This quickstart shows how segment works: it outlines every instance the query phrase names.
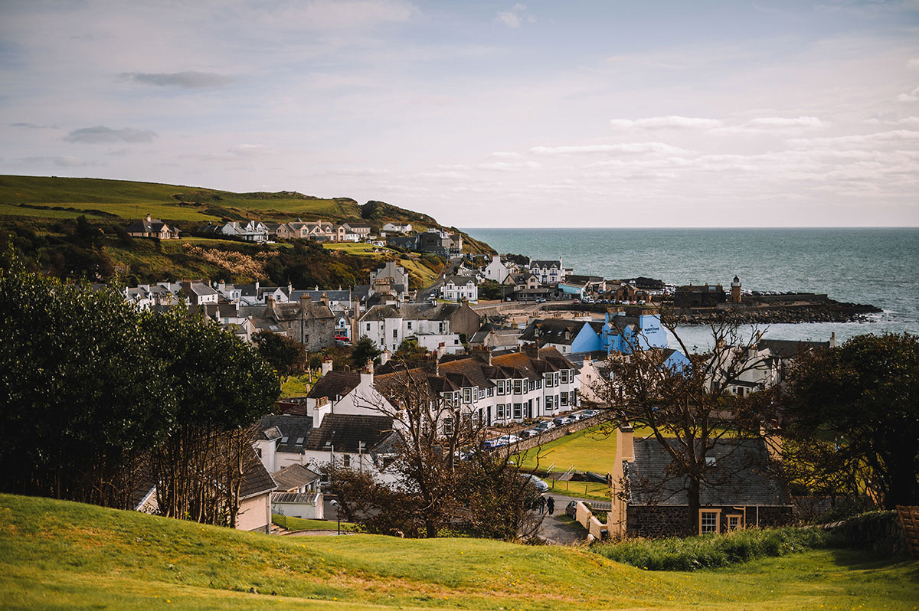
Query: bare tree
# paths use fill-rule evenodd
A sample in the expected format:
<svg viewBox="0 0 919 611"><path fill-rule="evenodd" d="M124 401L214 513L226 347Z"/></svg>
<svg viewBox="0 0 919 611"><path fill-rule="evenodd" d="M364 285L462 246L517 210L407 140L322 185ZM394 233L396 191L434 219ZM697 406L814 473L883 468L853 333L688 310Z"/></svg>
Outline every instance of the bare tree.
<svg viewBox="0 0 919 611"><path fill-rule="evenodd" d="M709 325L712 335L712 349L703 353L690 352L676 330L676 319L662 314L662 323L676 338L686 359L674 357L673 351L647 347L640 336L630 339L627 354L613 354L606 363L608 374L602 378L593 390L607 409L608 422L616 426L627 424L647 430L661 446L671 461L666 470L666 481L646 481L640 483L651 496L674 493L674 485L683 490L689 508L686 527L689 533L697 529L700 506L700 496L703 488L730 486L740 472L753 467L750 463L758 454L746 452L744 441L761 436L764 424L769 426L773 407L772 391L762 387L748 393L751 383L741 383L746 374L768 366L758 357L756 347L760 334L754 330L749 337L741 335L738 325L728 313ZM710 460L717 445L720 460Z"/></svg>
<svg viewBox="0 0 919 611"><path fill-rule="evenodd" d="M395 483L383 483L367 475L334 469L332 473L333 489L339 496L344 513L374 532L390 533L397 531L412 537L434 537L445 528L462 528L482 536L505 539L531 536L538 526L531 511L536 499L535 488L520 476L509 451L487 452L484 448L484 423L478 421L476 412L464 411L459 392L448 379L421 367L397 364L395 371L376 377L374 396L364 398L364 408L393 420L395 458L386 470L394 476Z"/></svg>

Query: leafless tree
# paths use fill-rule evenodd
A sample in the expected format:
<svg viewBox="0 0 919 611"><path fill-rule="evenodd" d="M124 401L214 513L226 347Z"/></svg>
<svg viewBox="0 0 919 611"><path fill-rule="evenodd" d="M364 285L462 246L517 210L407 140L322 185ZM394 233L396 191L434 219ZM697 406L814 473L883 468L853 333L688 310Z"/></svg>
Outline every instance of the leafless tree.
<svg viewBox="0 0 919 611"><path fill-rule="evenodd" d="M339 468L332 472L333 490L338 494L344 512L373 532L391 533L397 531L411 537L435 537L444 529L461 528L486 537L512 539L530 537L539 526L531 510L538 497L532 485L520 476L509 451L485 451L484 446L484 423L478 420L476 412L465 411L458 395L447 380L422 367L400 364L394 372L376 376L374 396L363 398L364 407L393 421L395 458L386 471L395 477L396 483L383 483L366 474L351 473Z"/></svg>
<svg viewBox="0 0 919 611"><path fill-rule="evenodd" d="M703 353L694 353L689 350L676 329L676 318L663 311L660 321L675 337L686 359L675 358L671 351L655 348L642 348L647 345L639 335L631 339L626 354L612 354L605 364L609 374L602 377L593 390L605 406L610 433L614 426L626 424L648 431L661 446L671 461L666 470L666 481L639 481L653 497L672 493L676 484L684 490L688 507L687 532L695 531L698 523L701 490L732 485L739 473L753 467L751 462L756 455L744 450L746 439L759 438L771 423L774 406L773 391L766 387L751 392L735 393L734 388L749 388L751 384L739 384L743 375L766 365L755 353L760 333L754 329L750 336L741 335L738 324L728 312L709 325L712 335L712 349ZM719 461L711 460L717 445Z"/></svg>

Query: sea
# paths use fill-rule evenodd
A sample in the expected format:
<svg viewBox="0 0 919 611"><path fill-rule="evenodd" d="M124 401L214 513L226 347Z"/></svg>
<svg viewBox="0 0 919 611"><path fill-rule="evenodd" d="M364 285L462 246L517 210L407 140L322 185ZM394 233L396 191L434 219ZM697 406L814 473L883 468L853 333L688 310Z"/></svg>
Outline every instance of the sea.
<svg viewBox="0 0 919 611"><path fill-rule="evenodd" d="M522 254L538 260L559 260L576 274L595 275L610 279L628 279L645 275L674 285L720 283L727 291L735 274L745 290L824 293L836 301L875 305L884 311L862 322L778 324L757 328L769 339L828 341L834 332L839 343L859 334L905 333L919 334L919 228L820 228L776 229L772 228L652 229L577 228L541 229L470 228L463 230L502 253ZM687 345L703 351L711 346L711 330L703 326L681 326L676 330ZM750 335L756 330L748 325L740 330ZM670 346L677 347L672 336Z"/></svg>

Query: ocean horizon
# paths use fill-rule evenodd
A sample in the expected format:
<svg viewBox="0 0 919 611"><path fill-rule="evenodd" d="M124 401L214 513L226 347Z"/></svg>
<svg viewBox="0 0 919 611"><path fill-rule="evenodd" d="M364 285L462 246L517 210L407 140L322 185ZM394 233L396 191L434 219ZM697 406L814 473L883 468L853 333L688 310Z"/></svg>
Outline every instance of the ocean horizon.
<svg viewBox="0 0 919 611"><path fill-rule="evenodd" d="M824 293L836 301L876 305L884 312L869 317L865 322L777 324L760 327L767 338L780 339L827 341L834 332L839 342L863 333L919 333L919 228L887 227L797 228L725 228L467 228L467 234L490 245L502 254L515 253L538 259L560 260L576 274L596 275L609 279L626 279L642 276L659 279L669 284L719 283L726 287L737 274L744 289ZM705 348L710 332L704 327L682 327L677 331L689 344ZM743 330L752 333L754 329L748 326Z"/></svg>

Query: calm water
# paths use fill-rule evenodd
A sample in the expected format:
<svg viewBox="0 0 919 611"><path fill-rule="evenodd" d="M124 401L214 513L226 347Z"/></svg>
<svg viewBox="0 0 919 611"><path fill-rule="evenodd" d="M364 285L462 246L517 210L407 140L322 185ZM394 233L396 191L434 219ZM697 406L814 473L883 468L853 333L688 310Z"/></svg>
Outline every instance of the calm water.
<svg viewBox="0 0 919 611"><path fill-rule="evenodd" d="M769 338L827 340L834 331L839 341L861 333L904 332L919 333L919 229L466 229L472 237L484 241L500 252L523 254L539 259L560 259L577 274L597 275L613 279L648 276L674 284L720 283L727 288L736 273L745 289L825 293L837 301L874 304L885 311L865 323L816 323L793 325L772 325L765 331ZM691 345L706 345L706 330L697 327L680 331Z"/></svg>

